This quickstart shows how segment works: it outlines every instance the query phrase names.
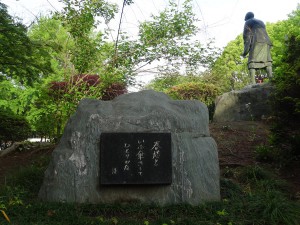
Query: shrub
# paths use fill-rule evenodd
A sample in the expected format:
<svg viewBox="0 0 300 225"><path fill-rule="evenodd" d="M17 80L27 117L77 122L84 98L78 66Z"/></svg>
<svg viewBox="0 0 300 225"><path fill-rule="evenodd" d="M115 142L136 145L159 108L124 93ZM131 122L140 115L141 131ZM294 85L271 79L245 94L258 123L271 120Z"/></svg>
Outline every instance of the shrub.
<svg viewBox="0 0 300 225"><path fill-rule="evenodd" d="M127 93L127 91L124 84L120 83L115 83L111 85L107 88L105 90L101 99L104 100L111 100L120 95Z"/></svg>
<svg viewBox="0 0 300 225"><path fill-rule="evenodd" d="M206 104L209 110L209 114L210 118L212 118L214 110L214 103L215 99L220 93L219 89L214 85L212 84L208 84L201 82L188 82L174 86L169 89L168 89L166 93L174 99L183 100L198 100Z"/></svg>
<svg viewBox="0 0 300 225"><path fill-rule="evenodd" d="M0 149L3 149L8 147L17 141L22 141L28 138L28 137L30 133L30 128L28 123L24 117L16 115L11 111L5 110L0 108L0 145L1 143Z"/></svg>
<svg viewBox="0 0 300 225"><path fill-rule="evenodd" d="M49 95L55 97L64 97L69 95L73 96L78 96L79 98L77 101L84 97L88 97L99 98L105 100L110 100L118 96L127 92L125 83L120 83L104 84L101 79L98 75L81 74L71 77L69 81L59 81L61 82L54 81L50 83L49 91Z"/></svg>
<svg viewBox="0 0 300 225"><path fill-rule="evenodd" d="M42 91L40 101L37 108L32 113L31 122L34 126L35 131L41 136L47 137L56 142L60 139L65 125L69 117L74 113L79 102L84 98L89 98L107 100L111 100L116 97L127 92L126 88L126 84L121 81L116 79L112 80L107 79L98 75L82 74L71 76L68 80L60 81L51 81Z"/></svg>

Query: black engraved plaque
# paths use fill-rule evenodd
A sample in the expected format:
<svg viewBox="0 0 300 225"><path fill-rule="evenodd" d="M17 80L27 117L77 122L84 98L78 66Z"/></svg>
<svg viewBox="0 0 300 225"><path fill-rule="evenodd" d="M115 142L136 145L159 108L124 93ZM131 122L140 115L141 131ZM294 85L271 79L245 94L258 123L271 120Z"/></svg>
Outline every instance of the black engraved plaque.
<svg viewBox="0 0 300 225"><path fill-rule="evenodd" d="M171 143L171 133L102 133L100 137L100 184L105 185L132 184L171 184L172 180L172 166Z"/></svg>

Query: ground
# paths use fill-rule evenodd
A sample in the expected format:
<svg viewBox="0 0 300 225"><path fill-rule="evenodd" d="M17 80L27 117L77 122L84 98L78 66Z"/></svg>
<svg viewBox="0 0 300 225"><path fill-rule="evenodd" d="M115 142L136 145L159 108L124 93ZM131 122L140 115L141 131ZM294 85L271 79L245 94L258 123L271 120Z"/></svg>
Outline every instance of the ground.
<svg viewBox="0 0 300 225"><path fill-rule="evenodd" d="M267 144L267 138L269 133L269 129L267 124L260 122L245 121L243 122L234 122L212 123L210 125L210 131L211 135L217 143L218 147L219 158L220 168L225 167L244 166L251 165L256 163L255 156L255 147L261 145Z"/></svg>
<svg viewBox="0 0 300 225"><path fill-rule="evenodd" d="M256 146L267 144L269 131L269 125L263 122L245 121L241 122L235 122L213 123L210 124L210 131L211 135L215 140L217 142L219 155L219 160L221 171L229 167L237 167L258 164L262 164L256 160L255 153ZM29 165L41 157L50 155L55 147L54 145L45 144L34 148L30 151L26 150L13 152L0 158L0 185L5 184L6 176L13 171L23 166ZM288 170L278 170L278 174L284 179L288 181L294 196L299 196L300 190L300 166L299 162L295 162Z"/></svg>
<svg viewBox="0 0 300 225"><path fill-rule="evenodd" d="M28 151L29 150L24 149L20 151L19 150L0 157L0 185L5 184L6 176L22 167L28 166L34 163L35 161L40 160L41 157L46 157L50 156L55 147L55 145L47 143L38 144L40 143L38 143L33 145L32 150Z"/></svg>
<svg viewBox="0 0 300 225"><path fill-rule="evenodd" d="M240 122L234 122L212 123L210 125L211 136L214 138L218 145L219 161L221 172L225 170L228 167L234 167L263 164L271 168L278 176L287 181L290 187L291 195L297 198L300 198L300 165L299 161L292 162L292 164L287 168L279 168L273 165L265 164L257 160L255 151L257 146L268 145L269 129L270 127L269 123L257 121L244 121Z"/></svg>

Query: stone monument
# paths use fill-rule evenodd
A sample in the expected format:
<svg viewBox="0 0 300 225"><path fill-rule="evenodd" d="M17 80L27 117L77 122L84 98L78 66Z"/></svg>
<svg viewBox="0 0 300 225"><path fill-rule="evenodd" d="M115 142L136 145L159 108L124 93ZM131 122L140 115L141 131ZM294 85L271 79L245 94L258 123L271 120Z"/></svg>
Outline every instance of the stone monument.
<svg viewBox="0 0 300 225"><path fill-rule="evenodd" d="M214 140L210 135L208 124L209 120L207 106L196 100L186 101L172 100L165 94L153 91L143 91L122 95L110 101L86 99L81 101L74 115L69 119L60 142L53 153L51 161L46 171L43 183L39 193L39 198L45 201L89 203L108 203L135 202L160 205L184 203L195 205L208 201L220 201L219 170L217 146Z"/></svg>

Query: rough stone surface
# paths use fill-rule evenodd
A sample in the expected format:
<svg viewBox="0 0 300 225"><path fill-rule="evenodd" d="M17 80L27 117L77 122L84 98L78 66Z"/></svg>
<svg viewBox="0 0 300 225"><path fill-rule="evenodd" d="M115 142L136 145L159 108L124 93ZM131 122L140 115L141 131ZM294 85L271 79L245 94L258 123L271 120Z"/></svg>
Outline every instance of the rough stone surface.
<svg viewBox="0 0 300 225"><path fill-rule="evenodd" d="M264 117L267 117L271 115L271 107L269 103L269 98L271 93L274 87L268 83L263 83L261 84L249 85L241 90L228 92L216 98L216 106L214 116L213 118L214 122L240 121L255 121L260 120Z"/></svg>
<svg viewBox="0 0 300 225"><path fill-rule="evenodd" d="M59 144L54 151L48 168L45 173L44 181L39 193L40 198L47 201L102 203L128 202L153 203L161 205L169 204L186 203L194 205L207 201L215 201L220 200L219 169L217 147L214 139L210 136L208 124L209 119L207 107L199 101L178 101L172 100L165 94L152 91L142 91L136 93L126 94L118 97L111 101L104 101L85 99L81 101L76 112L69 120ZM99 145L101 132L170 132L172 140L172 185L128 186L103 186L99 184L100 167L99 163L100 152Z"/></svg>

